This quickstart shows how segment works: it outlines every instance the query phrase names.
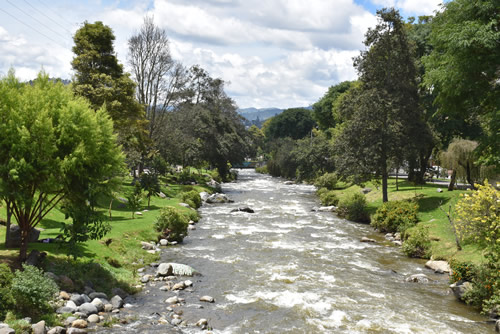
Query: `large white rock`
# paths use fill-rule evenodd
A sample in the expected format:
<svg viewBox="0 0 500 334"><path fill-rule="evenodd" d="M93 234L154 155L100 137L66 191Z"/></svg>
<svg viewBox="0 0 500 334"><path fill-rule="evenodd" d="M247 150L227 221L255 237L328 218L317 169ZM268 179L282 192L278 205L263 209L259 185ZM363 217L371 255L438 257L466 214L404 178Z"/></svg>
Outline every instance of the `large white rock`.
<svg viewBox="0 0 500 334"><path fill-rule="evenodd" d="M450 273L451 271L451 269L447 261L438 261L430 260L426 262L425 267L429 268L429 269L433 270L437 273Z"/></svg>

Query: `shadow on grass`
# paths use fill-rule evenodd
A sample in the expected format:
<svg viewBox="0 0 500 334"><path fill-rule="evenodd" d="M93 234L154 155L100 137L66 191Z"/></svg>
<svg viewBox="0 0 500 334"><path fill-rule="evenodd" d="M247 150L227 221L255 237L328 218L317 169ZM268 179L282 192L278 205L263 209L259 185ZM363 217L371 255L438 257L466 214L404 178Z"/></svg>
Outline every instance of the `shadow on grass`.
<svg viewBox="0 0 500 334"><path fill-rule="evenodd" d="M45 218L39 223L39 227L41 227L45 229L49 229L62 228L64 224L62 222L50 219Z"/></svg>
<svg viewBox="0 0 500 334"><path fill-rule="evenodd" d="M418 201L419 207L419 211L424 212L430 212L435 210L440 206L445 204L449 202L450 199L436 196L432 196L428 197L424 197L419 199Z"/></svg>

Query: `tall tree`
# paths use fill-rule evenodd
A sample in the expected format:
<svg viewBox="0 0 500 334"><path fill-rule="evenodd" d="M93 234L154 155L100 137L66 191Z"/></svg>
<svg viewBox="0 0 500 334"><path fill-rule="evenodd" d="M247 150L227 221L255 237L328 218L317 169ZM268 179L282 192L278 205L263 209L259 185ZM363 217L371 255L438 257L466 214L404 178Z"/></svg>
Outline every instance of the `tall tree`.
<svg viewBox="0 0 500 334"><path fill-rule="evenodd" d="M333 113L333 106L335 102L340 95L348 90L351 86L352 82L348 81L345 81L330 87L323 97L320 100L313 104L313 116L319 126L320 130L325 130L329 128L333 128L335 125L335 119Z"/></svg>
<svg viewBox="0 0 500 334"><path fill-rule="evenodd" d="M291 108L285 110L278 115L272 117L265 129L266 138L270 140L280 138L289 137L293 139L300 139L308 135L311 135L311 132L316 123L313 118L311 110L303 108Z"/></svg>
<svg viewBox="0 0 500 334"><path fill-rule="evenodd" d="M345 174L357 175L359 180L371 178L374 174L382 178L382 186L383 202L388 201L387 184L389 163L392 158L402 155L412 141L418 140L416 134L417 126L421 124L421 115L418 105L418 99L415 64L402 19L398 12L394 9L383 9L376 12L380 20L374 29L369 29L365 36L365 44L368 49L355 59L355 66L359 72L362 88L354 106L354 112L344 127L336 142L336 167Z"/></svg>
<svg viewBox="0 0 500 334"><path fill-rule="evenodd" d="M149 137L155 140L165 123L167 116L167 112L175 109L185 91L185 86L187 82L187 73L183 66L179 63L173 60L170 51L168 38L165 30L155 25L153 17L146 16L140 31L128 39L129 50L128 59L133 71L133 76L137 84L137 97L140 103L145 106L146 116L149 121Z"/></svg>
<svg viewBox="0 0 500 334"><path fill-rule="evenodd" d="M477 147L478 143L474 141L456 138L455 138L448 147L446 151L442 152L441 157L442 166L452 171L451 179L448 188L449 191L453 191L457 176L460 176L466 179L473 189L475 189L474 180L473 176L479 176L478 168L475 164L476 157L475 159L474 151Z"/></svg>
<svg viewBox="0 0 500 334"><path fill-rule="evenodd" d="M118 135L119 142L123 145L126 152L139 150L144 138L144 128L146 122L143 109L135 98L135 84L130 78L128 73L124 73L123 66L119 63L115 53L113 44L115 39L112 29L101 22L92 23L84 22L81 28L77 30L73 38L75 45L73 49L75 56L71 63L75 73L74 81L72 86L75 93L88 99L93 109L97 110L104 106L113 121L115 131Z"/></svg>
<svg viewBox="0 0 500 334"><path fill-rule="evenodd" d="M116 184L112 181L123 171L123 156L116 143L116 138L113 134L113 124L104 110L93 111L83 98L75 98L71 90L60 83L52 83L46 74L41 73L33 84L20 84L12 72L0 81L0 169L0 197L9 201L12 213L20 227L21 233L20 259L26 258L30 232L61 200L65 199L84 205L93 193L106 191Z"/></svg>
<svg viewBox="0 0 500 334"><path fill-rule="evenodd" d="M469 118L473 115L477 115L482 123L484 134L480 141L480 147L483 162L500 166L500 89L499 79L500 57L500 5L498 0L484 0L480 1L460 0L453 0L443 4L443 9L436 14L432 21L432 30L430 36L430 43L433 49L430 55L423 60L426 67L425 82L428 87L437 90L436 101L440 111L447 114L456 114L458 118Z"/></svg>

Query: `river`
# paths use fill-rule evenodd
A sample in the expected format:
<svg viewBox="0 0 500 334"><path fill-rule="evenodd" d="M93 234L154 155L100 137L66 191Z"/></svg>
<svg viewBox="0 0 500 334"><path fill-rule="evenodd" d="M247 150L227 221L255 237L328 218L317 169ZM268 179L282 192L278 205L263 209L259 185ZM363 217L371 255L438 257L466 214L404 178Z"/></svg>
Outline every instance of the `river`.
<svg viewBox="0 0 500 334"><path fill-rule="evenodd" d="M256 174L253 170L240 170L238 182L223 184L223 191L235 202L230 204L204 205L200 210L202 218L181 245L167 248L162 255L162 262L176 262L191 265L203 275L191 278L194 283L192 291L180 291L179 296L187 300L181 307L183 319L191 324L205 317L215 333L492 333L492 325L484 323L485 318L455 299L448 288L447 276L435 274L423 267L424 261L406 258L398 248L385 243L383 237L368 226L340 219L331 213L311 212L311 208L319 205L312 186L304 185L286 185L283 180L265 175ZM156 318L167 313L164 300L175 293L160 291L158 285L149 287L130 303L134 306L126 311L133 313L137 321L121 330L162 333L162 326L156 324ZM433 281L426 284L404 282L405 278L418 272L428 275ZM240 206L249 206L255 210L254 214L229 211ZM199 302L199 296L212 295L217 302L211 304ZM359 242L363 235L378 240L377 244ZM196 333L197 328L187 327L180 330L185 333Z"/></svg>

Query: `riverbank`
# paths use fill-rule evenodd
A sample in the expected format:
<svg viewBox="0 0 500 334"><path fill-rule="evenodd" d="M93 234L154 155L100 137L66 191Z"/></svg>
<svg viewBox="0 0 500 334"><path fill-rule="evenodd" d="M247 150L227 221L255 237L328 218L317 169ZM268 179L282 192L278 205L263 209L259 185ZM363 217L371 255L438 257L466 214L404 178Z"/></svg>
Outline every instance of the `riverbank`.
<svg viewBox="0 0 500 334"><path fill-rule="evenodd" d="M388 182L389 201L416 198L419 206L419 211L418 215L420 223L424 226L428 227L431 244L431 257L436 260L444 260L449 261L452 259L463 262L470 262L479 264L484 262L484 257L481 250L478 245L470 244L464 245L461 251L456 248L455 238L451 226L444 210L448 213L449 207L453 208L460 195L467 192L469 190L459 190L449 191L441 185L432 184L416 185L404 179L399 179L397 188L395 178L390 178ZM355 185L333 190L340 199L353 193L360 192L365 188L367 202L367 208L370 214L374 214L377 209L382 205L382 196L381 187L371 182L367 182L364 188Z"/></svg>

